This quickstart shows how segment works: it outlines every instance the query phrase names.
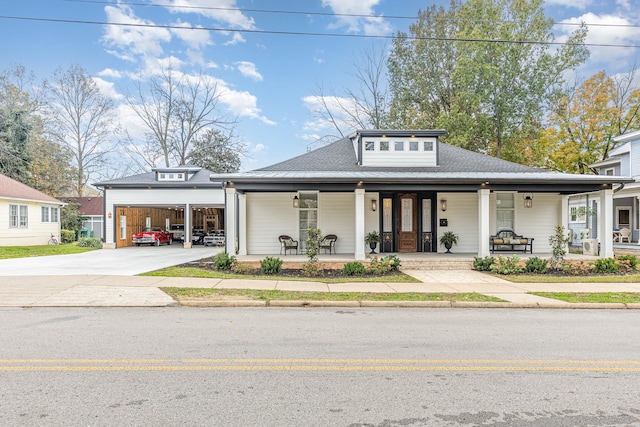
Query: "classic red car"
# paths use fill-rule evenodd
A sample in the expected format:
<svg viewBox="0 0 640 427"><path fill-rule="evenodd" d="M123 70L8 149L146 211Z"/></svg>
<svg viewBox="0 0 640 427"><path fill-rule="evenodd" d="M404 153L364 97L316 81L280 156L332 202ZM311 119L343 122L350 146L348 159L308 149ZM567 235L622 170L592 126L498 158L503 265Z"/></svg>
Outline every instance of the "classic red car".
<svg viewBox="0 0 640 427"><path fill-rule="evenodd" d="M158 227L150 227L146 228L141 232L133 235L132 240L135 245L139 246L142 244L148 244L158 246L163 243L167 243L170 246L173 242L173 237L172 233L165 231Z"/></svg>

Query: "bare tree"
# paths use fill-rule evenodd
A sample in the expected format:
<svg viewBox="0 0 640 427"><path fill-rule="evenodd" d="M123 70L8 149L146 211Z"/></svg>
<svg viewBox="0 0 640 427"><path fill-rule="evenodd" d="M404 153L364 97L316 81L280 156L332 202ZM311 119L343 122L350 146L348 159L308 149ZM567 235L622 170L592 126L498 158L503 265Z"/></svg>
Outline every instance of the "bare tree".
<svg viewBox="0 0 640 427"><path fill-rule="evenodd" d="M334 92L326 93L323 87L319 84L314 94L309 100L316 106L311 113L319 121L327 124L333 128L333 132L319 137L315 144L341 137L357 129L366 129L370 128L383 129L388 125L389 99L388 83L386 77L386 49L372 46L356 57L353 65L355 70L352 74L358 84L356 89L345 89L344 96L339 96Z"/></svg>
<svg viewBox="0 0 640 427"><path fill-rule="evenodd" d="M67 70L58 69L53 75L52 82L44 82L47 90L47 110L45 116L48 132L56 143L72 152L76 169L74 189L78 196L82 196L84 187L88 182L92 174L103 165L104 158L112 149L115 144L114 139L118 126L114 124L113 107L112 102L102 94L98 86L85 69L78 65L72 65Z"/></svg>
<svg viewBox="0 0 640 427"><path fill-rule="evenodd" d="M162 70L158 76L151 79L146 88L142 83L138 84L136 98L129 98L129 105L147 127L148 133L147 143L130 149L136 155L146 157L143 161L148 162L155 157L161 156L167 168L173 162L184 165L188 159L194 139L207 128L225 128L234 126L236 122L219 113L218 102L222 93L213 79L201 73L195 76L184 75L169 68Z"/></svg>

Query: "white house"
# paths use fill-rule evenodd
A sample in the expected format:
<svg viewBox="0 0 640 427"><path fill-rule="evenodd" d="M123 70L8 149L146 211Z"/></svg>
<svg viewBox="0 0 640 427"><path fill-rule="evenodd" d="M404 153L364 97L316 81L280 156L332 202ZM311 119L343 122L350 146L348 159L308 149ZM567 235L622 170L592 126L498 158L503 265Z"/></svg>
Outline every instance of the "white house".
<svg viewBox="0 0 640 427"><path fill-rule="evenodd" d="M0 174L0 227L0 246L46 245L52 235L60 241L60 208L66 204L5 175Z"/></svg>
<svg viewBox="0 0 640 427"><path fill-rule="evenodd" d="M640 130L614 137L614 141L621 145L610 151L608 158L603 161L590 165L590 167L597 169L602 176L631 177L633 181L619 187L614 190L612 212L614 233L614 239L620 243L619 230L626 229L631 230L630 242L636 243L640 242L640 156ZM587 222L586 227L594 229L594 225L588 223L588 218L584 218ZM590 208L595 206L590 202Z"/></svg>
<svg viewBox="0 0 640 427"><path fill-rule="evenodd" d="M159 227L169 231L175 225L182 225L184 229L184 247L191 247L194 234L224 230L224 219L225 195L220 183L211 182L209 178L212 172L193 165L184 165L170 168L155 168L150 172L94 184L104 192L104 210L106 218L104 225L104 248L114 248L132 246L132 235L150 227Z"/></svg>
<svg viewBox="0 0 640 427"><path fill-rule="evenodd" d="M491 255L490 236L504 229L510 229L523 236L534 239L533 253L550 253L548 239L556 225L568 226L569 195L590 194L605 211L613 212L613 189L633 180L622 176L565 174L524 166L442 143L438 139L446 132L438 130L361 130L348 137L318 149L271 166L249 172L210 175L212 183L222 182L226 196L225 205L226 248L229 253L248 254L279 254L280 248L279 235L288 235L304 244L308 227L318 227L325 234L337 234L336 251L360 259L365 259L365 234L374 230L382 235L381 252L436 252L445 251L436 243L443 232L451 230L460 237L454 251L482 257ZM612 215L599 215L599 228L606 233L613 233ZM610 239L601 242L601 257L613 256L613 247Z"/></svg>

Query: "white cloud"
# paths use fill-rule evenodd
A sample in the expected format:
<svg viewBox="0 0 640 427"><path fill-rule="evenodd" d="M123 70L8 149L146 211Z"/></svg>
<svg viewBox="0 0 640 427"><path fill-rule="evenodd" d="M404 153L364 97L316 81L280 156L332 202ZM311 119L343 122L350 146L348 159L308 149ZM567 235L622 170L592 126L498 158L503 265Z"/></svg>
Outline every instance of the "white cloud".
<svg viewBox="0 0 640 427"><path fill-rule="evenodd" d="M585 9L592 4L592 0L546 0L545 3L546 6L556 6L571 7L576 8L580 10L584 10Z"/></svg>
<svg viewBox="0 0 640 427"><path fill-rule="evenodd" d="M333 27L347 27L349 32L356 33L363 33L367 35L383 35L391 33L393 30L392 26L381 16L375 16L373 8L379 4L381 0L322 0L322 7L329 7L335 14L354 15L372 15L369 17L345 16L336 16L337 22Z"/></svg>
<svg viewBox="0 0 640 427"><path fill-rule="evenodd" d="M255 29L255 23L253 19L243 14L236 6L236 0L218 0L214 2L210 0L171 0L168 3L164 0L154 2L163 6L169 5L168 10L172 13L189 13L201 15L231 26L235 28L246 29Z"/></svg>
<svg viewBox="0 0 640 427"><path fill-rule="evenodd" d="M258 72L254 63L247 61L236 62L237 70L244 76L256 81L263 81L263 76Z"/></svg>
<svg viewBox="0 0 640 427"><path fill-rule="evenodd" d="M226 46L230 46L235 45L246 42L246 40L242 34L237 32L232 34L233 35L232 39L225 43L223 44Z"/></svg>
<svg viewBox="0 0 640 427"><path fill-rule="evenodd" d="M110 50L122 59L131 60L136 56L157 56L163 54L163 49L162 44L171 41L171 34L169 30L163 28L153 27L154 23L151 21L138 18L130 7L123 5L119 5L115 7L106 5L105 10L107 17L107 21L111 24L119 24L137 25L139 26L105 25L105 33L102 40L110 47L114 49Z"/></svg>
<svg viewBox="0 0 640 427"><path fill-rule="evenodd" d="M275 123L262 114L261 110L257 106L257 98L253 95L246 91L237 91L227 88L220 97L220 101L228 106L229 110L236 115L240 117L247 117L257 119L266 124L275 125Z"/></svg>
<svg viewBox="0 0 640 427"><path fill-rule="evenodd" d="M114 100L120 100L125 97L115 89L114 83L105 80L99 77L92 77L93 81L95 82L99 89L102 94L107 97Z"/></svg>
<svg viewBox="0 0 640 427"><path fill-rule="evenodd" d="M202 29L202 26L193 26L190 24L179 20L171 25L185 28L181 29L172 28L171 31L174 35L183 41L192 49L199 50L208 45L212 44L209 32Z"/></svg>
<svg viewBox="0 0 640 427"><path fill-rule="evenodd" d="M122 77L122 73L120 71L109 68L107 68L97 73L100 77L111 78L119 79Z"/></svg>
<svg viewBox="0 0 640 427"><path fill-rule="evenodd" d="M586 39L586 44L596 44L605 46L588 46L591 53L590 64L602 68L602 65L615 67L620 66L627 66L627 60L633 62L636 50L633 48L615 47L614 45L637 45L640 41L640 34L637 29L628 26L634 24L625 17L607 14L599 15L590 12L577 17L563 20L561 23L577 24L583 22L587 24L589 30ZM563 33L557 40L563 42L567 40L569 34L577 28L576 26L565 26L560 28Z"/></svg>

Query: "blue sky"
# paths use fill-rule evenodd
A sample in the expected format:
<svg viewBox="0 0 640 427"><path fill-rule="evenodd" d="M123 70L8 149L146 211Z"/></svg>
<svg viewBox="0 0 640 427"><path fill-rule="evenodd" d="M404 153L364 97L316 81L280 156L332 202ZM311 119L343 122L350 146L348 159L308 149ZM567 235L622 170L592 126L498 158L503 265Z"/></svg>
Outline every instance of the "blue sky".
<svg viewBox="0 0 640 427"><path fill-rule="evenodd" d="M428 7L435 2L408 0L135 0L124 2L92 0L16 0L3 2L0 13L0 70L20 63L41 78L49 77L55 69L77 63L84 67L118 107L119 120L135 138L142 138L144 131L124 102L125 93L133 93L135 80L149 78L165 63L187 74L203 70L226 92L219 105L225 112L238 117L236 132L249 149L249 157L243 160L243 170L259 168L305 152L309 143L331 131L326 124L314 119L310 100L321 85L326 93L344 94L346 88L358 89L351 70L355 60L366 49L388 46L389 40L354 36L387 35L406 30L415 20L396 17L416 17L419 9ZM634 0L551 0L546 3L547 15L559 22L597 24L590 27L587 43L611 45L640 46L640 9ZM591 47L591 59L577 74L583 79L600 70L612 74L629 70L640 57L640 47ZM131 27L88 23L122 22L185 28ZM331 37L314 35L272 34L267 32L338 34L350 37ZM576 27L555 26L560 41ZM80 23L15 19L15 17L86 22ZM218 30L197 30L198 26ZM369 17L357 17L344 15L365 15ZM449 3L438 0L435 4Z"/></svg>

